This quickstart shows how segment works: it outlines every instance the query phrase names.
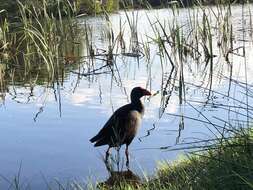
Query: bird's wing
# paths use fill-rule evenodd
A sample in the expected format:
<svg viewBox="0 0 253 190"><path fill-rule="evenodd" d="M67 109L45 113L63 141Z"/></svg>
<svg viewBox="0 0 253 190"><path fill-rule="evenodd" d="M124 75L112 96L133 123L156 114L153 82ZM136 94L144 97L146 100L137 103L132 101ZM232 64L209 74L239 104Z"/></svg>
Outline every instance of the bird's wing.
<svg viewBox="0 0 253 190"><path fill-rule="evenodd" d="M98 140L103 138L107 135L109 140L111 136L119 132L121 127L124 127L124 123L126 122L128 115L130 108L131 110L131 105L129 104L126 105L121 107L117 110L114 113L109 119L103 127L96 136L89 140L92 142L98 141Z"/></svg>

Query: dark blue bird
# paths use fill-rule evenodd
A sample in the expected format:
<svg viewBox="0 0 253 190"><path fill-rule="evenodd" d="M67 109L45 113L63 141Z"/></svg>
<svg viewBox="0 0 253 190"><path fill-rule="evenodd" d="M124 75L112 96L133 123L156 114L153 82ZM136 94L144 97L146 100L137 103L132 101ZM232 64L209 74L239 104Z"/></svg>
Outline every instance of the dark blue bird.
<svg viewBox="0 0 253 190"><path fill-rule="evenodd" d="M147 90L140 87L134 87L131 92L131 103L125 105L116 110L103 127L96 136L95 136L89 140L93 143L95 142L95 146L109 145L109 146L106 152L106 161L108 160L110 148L112 147L116 147L120 148L122 144L126 144L126 148L125 152L127 161L126 164L129 165L129 160L128 147L134 138L140 126L141 122L144 112L144 107L140 99L141 97L145 96L149 96L152 94Z"/></svg>

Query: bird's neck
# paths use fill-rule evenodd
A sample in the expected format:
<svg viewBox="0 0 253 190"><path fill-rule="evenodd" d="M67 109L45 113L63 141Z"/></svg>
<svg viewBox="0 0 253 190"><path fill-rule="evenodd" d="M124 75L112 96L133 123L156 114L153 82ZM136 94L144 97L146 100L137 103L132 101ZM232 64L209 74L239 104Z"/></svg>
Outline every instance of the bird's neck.
<svg viewBox="0 0 253 190"><path fill-rule="evenodd" d="M140 99L133 99L132 98L131 103L137 111L141 113L142 115L144 112L144 107Z"/></svg>

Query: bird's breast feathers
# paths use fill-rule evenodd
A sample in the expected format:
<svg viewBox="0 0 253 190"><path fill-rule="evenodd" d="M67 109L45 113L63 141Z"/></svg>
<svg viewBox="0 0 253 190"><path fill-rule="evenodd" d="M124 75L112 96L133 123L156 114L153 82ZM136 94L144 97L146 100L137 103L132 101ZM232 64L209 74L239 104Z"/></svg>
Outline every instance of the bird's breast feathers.
<svg viewBox="0 0 253 190"><path fill-rule="evenodd" d="M128 128L131 128L135 130L136 132L137 130L140 126L142 118L142 114L141 114L137 111L131 111L129 114L129 122L130 120Z"/></svg>

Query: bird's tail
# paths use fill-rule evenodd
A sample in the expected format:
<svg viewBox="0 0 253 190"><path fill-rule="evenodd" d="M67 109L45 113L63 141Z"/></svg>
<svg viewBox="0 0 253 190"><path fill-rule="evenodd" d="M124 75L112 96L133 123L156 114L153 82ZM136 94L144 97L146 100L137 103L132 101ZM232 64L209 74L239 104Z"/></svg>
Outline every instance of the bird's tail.
<svg viewBox="0 0 253 190"><path fill-rule="evenodd" d="M90 140L91 143L94 143L96 141L95 138L96 137L92 137Z"/></svg>
<svg viewBox="0 0 253 190"><path fill-rule="evenodd" d="M97 142L97 136L95 136L89 140L91 141L89 142L94 143L96 140Z"/></svg>
<svg viewBox="0 0 253 190"><path fill-rule="evenodd" d="M104 138L97 140L97 141L94 146L97 147L98 146L102 146L108 144L108 140L105 138Z"/></svg>

